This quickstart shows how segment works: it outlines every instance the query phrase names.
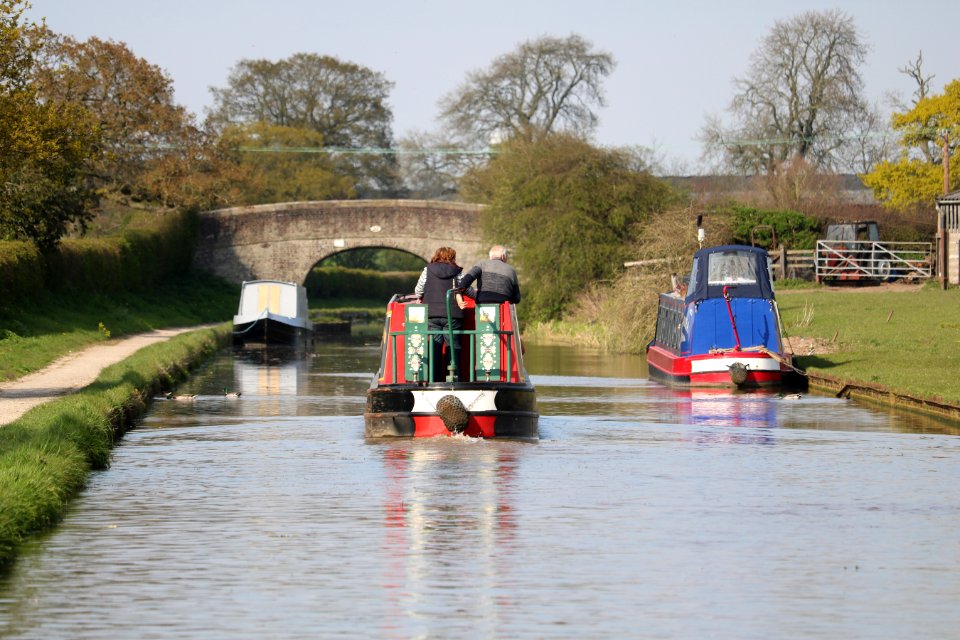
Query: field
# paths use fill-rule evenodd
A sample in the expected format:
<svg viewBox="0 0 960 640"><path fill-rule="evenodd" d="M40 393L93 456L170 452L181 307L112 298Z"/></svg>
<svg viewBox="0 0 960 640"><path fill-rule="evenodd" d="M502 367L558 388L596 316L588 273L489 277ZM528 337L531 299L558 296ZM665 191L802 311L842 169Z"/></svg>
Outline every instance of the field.
<svg viewBox="0 0 960 640"><path fill-rule="evenodd" d="M777 292L785 332L799 358L799 364L810 372L824 374L841 380L882 386L894 392L960 405L960 339L960 291L954 289L942 290L932 283L925 286L879 286L856 288L826 288L783 290Z"/></svg>

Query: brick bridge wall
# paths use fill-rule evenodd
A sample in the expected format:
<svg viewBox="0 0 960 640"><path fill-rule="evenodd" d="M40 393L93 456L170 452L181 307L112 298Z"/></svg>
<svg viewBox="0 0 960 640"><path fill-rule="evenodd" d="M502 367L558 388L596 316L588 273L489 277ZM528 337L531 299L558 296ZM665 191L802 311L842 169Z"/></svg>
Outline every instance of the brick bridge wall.
<svg viewBox="0 0 960 640"><path fill-rule="evenodd" d="M229 281L239 283L245 280L272 279L303 283L309 271L318 261L342 251L365 247L391 248L407 251L428 261L437 247L447 245L457 250L457 263L467 268L486 256L487 247L480 243L478 224L481 205L436 201L396 200L352 200L285 203L242 207L205 212L200 215L200 228L194 267L214 273Z"/></svg>

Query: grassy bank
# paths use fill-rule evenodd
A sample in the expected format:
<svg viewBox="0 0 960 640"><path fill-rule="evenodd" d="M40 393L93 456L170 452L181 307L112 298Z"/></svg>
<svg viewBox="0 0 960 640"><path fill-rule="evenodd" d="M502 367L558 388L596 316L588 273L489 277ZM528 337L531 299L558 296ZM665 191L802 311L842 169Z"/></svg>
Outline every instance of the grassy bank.
<svg viewBox="0 0 960 640"><path fill-rule="evenodd" d="M960 370L960 291L954 289L943 291L933 285L918 290L893 291L882 288L831 290L819 289L785 292L777 295L787 335L815 338L826 353L800 354L799 364L808 371L822 374L844 382L881 386L892 392L960 405L960 378L955 373Z"/></svg>
<svg viewBox="0 0 960 640"><path fill-rule="evenodd" d="M39 369L61 356L99 341L160 328L192 325L229 320L235 312L240 289L212 276L199 273L190 273L151 288L138 291L113 293L41 292L14 305L4 305L0 311L0 381L17 378Z"/></svg>
<svg viewBox="0 0 960 640"><path fill-rule="evenodd" d="M63 516L70 498L82 488L90 470L107 468L112 444L129 428L134 417L143 412L150 398L185 378L190 367L211 354L230 338L230 326L225 324L217 328L188 333L143 349L127 360L105 369L95 382L79 392L35 408L16 421L0 428L0 565L9 562L26 536L49 528Z"/></svg>

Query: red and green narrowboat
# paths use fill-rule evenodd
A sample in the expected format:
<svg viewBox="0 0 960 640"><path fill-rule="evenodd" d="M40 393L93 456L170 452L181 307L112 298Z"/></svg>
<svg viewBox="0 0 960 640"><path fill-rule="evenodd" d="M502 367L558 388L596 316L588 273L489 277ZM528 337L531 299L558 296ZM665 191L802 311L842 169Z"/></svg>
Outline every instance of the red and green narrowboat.
<svg viewBox="0 0 960 640"><path fill-rule="evenodd" d="M469 300L461 330L430 330L426 306L413 295L394 295L388 303L382 340L380 367L368 391L364 416L366 437L429 437L462 434L472 437L538 439L538 415L535 389L524 367L522 345L515 307L508 302L497 304L476 304ZM449 364L445 375L438 376L432 363L438 358L444 358L446 345L435 339L441 334L446 336L449 344L459 340L459 362Z"/></svg>

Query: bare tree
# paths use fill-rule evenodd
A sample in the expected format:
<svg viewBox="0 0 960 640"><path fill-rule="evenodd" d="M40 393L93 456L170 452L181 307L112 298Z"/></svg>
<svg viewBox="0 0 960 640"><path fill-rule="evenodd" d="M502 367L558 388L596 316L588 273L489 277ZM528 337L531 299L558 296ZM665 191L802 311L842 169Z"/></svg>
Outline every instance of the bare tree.
<svg viewBox="0 0 960 640"><path fill-rule="evenodd" d="M908 76L916 81L917 87L913 94L914 98L913 105L920 101L930 93L931 81L935 77L933 74L925 75L922 68L923 62L922 50L920 50L916 60L911 60L903 67L898 69L899 72Z"/></svg>
<svg viewBox="0 0 960 640"><path fill-rule="evenodd" d="M488 69L469 73L463 85L440 100L440 118L455 135L469 143L487 144L491 140L519 137L529 141L550 133L564 131L582 135L591 133L598 121L595 108L605 106L601 83L612 71L616 63L610 53L594 50L590 42L577 35L571 35L565 38L545 37L522 43L515 51L497 58Z"/></svg>
<svg viewBox="0 0 960 640"><path fill-rule="evenodd" d="M922 68L923 62L922 49L915 60L910 60L905 66L898 69L898 71L914 80L916 84L916 88L913 93L913 100L911 104L907 105L901 101L896 107L899 112L907 112L914 108L918 103L929 95L931 91L931 82L935 75L926 75ZM927 163L932 164L940 161L941 150L933 139L924 143L917 145L917 149Z"/></svg>
<svg viewBox="0 0 960 640"><path fill-rule="evenodd" d="M399 170L404 186L412 197L429 199L454 197L457 192L459 179L468 171L487 162L491 156L486 149L461 148L457 143L440 133L418 131L414 130L399 140Z"/></svg>
<svg viewBox="0 0 960 640"><path fill-rule="evenodd" d="M749 72L745 77L734 79L737 91L728 110L734 121L729 127L716 119L705 124L702 137L708 151L719 152L728 166L749 173L772 173L796 156L820 169L843 169L844 159L841 151L871 109L863 97L863 84L859 69L865 59L868 49L850 16L838 10L820 12L808 11L786 21L777 22L752 56Z"/></svg>

